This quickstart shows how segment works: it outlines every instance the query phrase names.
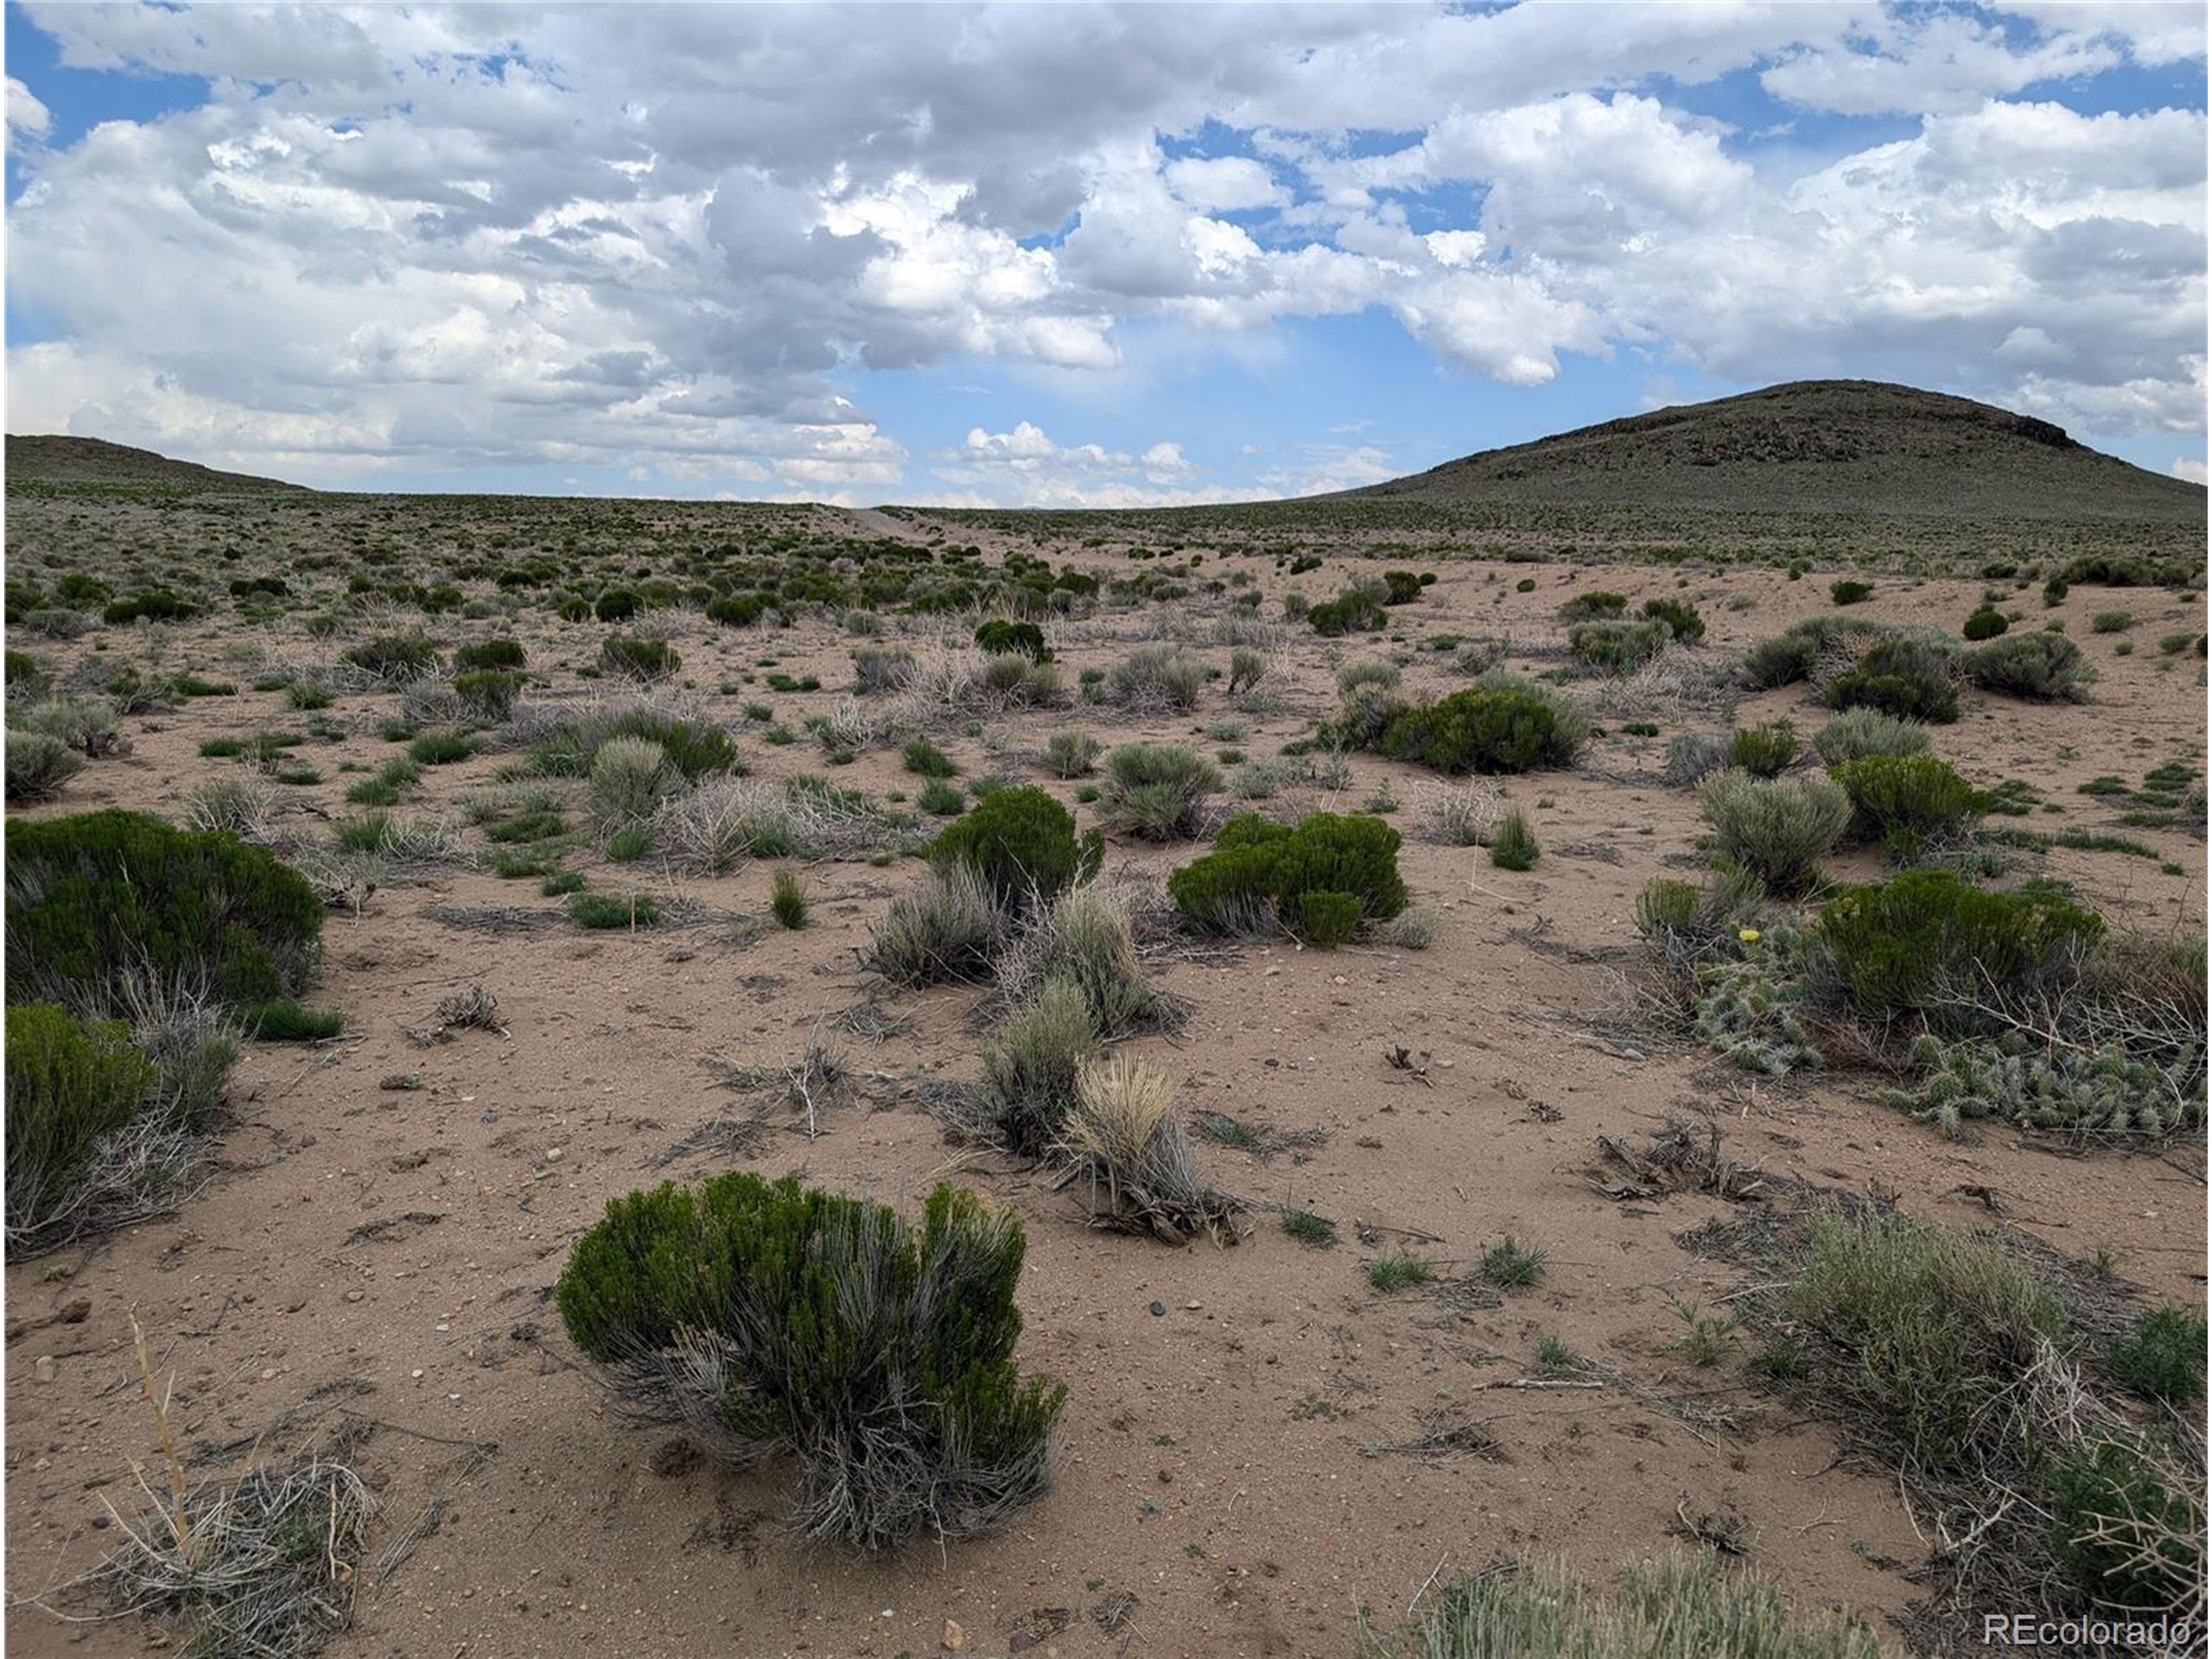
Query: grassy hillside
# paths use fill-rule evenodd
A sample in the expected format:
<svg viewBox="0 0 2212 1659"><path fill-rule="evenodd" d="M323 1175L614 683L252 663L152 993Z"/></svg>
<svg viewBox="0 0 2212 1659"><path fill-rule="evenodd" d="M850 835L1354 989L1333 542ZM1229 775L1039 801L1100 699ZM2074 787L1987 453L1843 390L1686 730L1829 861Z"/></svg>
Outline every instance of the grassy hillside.
<svg viewBox="0 0 2212 1659"><path fill-rule="evenodd" d="M92 438L55 435L5 436L6 487L9 493L123 490L138 493L302 493L302 487L279 480L225 472L164 456L155 452Z"/></svg>
<svg viewBox="0 0 2212 1659"><path fill-rule="evenodd" d="M1738 397L1654 411L1452 461L1419 474L1346 493L1353 499L1444 504L1494 503L1690 507L1725 511L1818 510L1962 518L2133 518L2160 523L2205 523L2205 489L2152 473L2079 444L2055 424L1963 398L1872 381L1814 381L1785 384Z"/></svg>

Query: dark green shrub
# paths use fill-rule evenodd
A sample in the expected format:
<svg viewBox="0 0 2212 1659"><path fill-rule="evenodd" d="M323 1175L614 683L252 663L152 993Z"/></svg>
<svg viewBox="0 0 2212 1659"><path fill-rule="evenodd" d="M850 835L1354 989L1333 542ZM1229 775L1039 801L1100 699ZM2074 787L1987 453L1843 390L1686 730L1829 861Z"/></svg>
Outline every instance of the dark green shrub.
<svg viewBox="0 0 2212 1659"><path fill-rule="evenodd" d="M375 635L344 652L345 660L389 683L407 683L427 677L436 670L439 663L438 652L428 637L418 632L402 634Z"/></svg>
<svg viewBox="0 0 2212 1659"><path fill-rule="evenodd" d="M1640 609L1643 618L1664 622L1676 639L1686 643L1694 643L1704 639L1707 626L1694 606L1686 601L1671 598L1655 598L1645 601Z"/></svg>
<svg viewBox="0 0 2212 1659"><path fill-rule="evenodd" d="M2005 634L2009 627L2009 620L1999 612L1990 606L1983 606L1973 612L1964 622L1961 632L1964 638L1970 642L1980 642Z"/></svg>
<svg viewBox="0 0 2212 1659"><path fill-rule="evenodd" d="M991 1530L1049 1484L1052 1430L1065 1390L1018 1373L1011 1357L1022 1323L1014 1302L1026 1241L1012 1211L988 1210L970 1193L940 1185L927 1200L920 1229L906 1227L889 1207L734 1172L689 1190L671 1185L618 1198L575 1246L555 1292L569 1336L639 1418L687 1425L709 1452L741 1465L789 1452L799 1465L794 1524L808 1540L893 1548L926 1534L955 1539Z"/></svg>
<svg viewBox="0 0 2212 1659"><path fill-rule="evenodd" d="M2037 632L1997 639L1967 654L1963 665L1967 678L1978 687L1993 692L2037 701L2086 701L2088 685L2097 678L2097 671L2074 642L2059 634Z"/></svg>
<svg viewBox="0 0 2212 1659"><path fill-rule="evenodd" d="M1216 836L1213 851L1170 875L1168 893L1183 915L1201 927L1220 931L1249 932L1287 926L1295 931L1303 925L1302 895L1310 893L1349 893L1357 899L1362 920L1383 921L1399 915L1408 906L1407 888L1395 864L1402 838L1397 830L1378 818L1363 815L1312 814L1293 829L1249 812L1230 820Z"/></svg>
<svg viewBox="0 0 2212 1659"><path fill-rule="evenodd" d="M1865 601L1872 596L1873 590L1870 583L1855 580L1840 580L1831 584L1830 592L1833 602L1839 607L1847 606Z"/></svg>
<svg viewBox="0 0 2212 1659"><path fill-rule="evenodd" d="M598 659L601 671L640 682L655 682L670 677L681 670L682 656L665 640L645 636L618 634L609 635L602 643Z"/></svg>
<svg viewBox="0 0 2212 1659"><path fill-rule="evenodd" d="M992 655L1017 653L1039 664L1052 661L1052 654L1046 644L1041 628L1033 623L993 619L978 625L973 639L986 652Z"/></svg>
<svg viewBox="0 0 2212 1659"><path fill-rule="evenodd" d="M1771 725L1739 728L1733 734L1729 748L1730 764L1762 779L1773 778L1785 770L1796 758L1799 745L1793 724L1785 718Z"/></svg>
<svg viewBox="0 0 2212 1659"><path fill-rule="evenodd" d="M109 810L11 825L7 851L6 978L9 1001L51 1000L95 1013L109 1007L130 976L146 972L162 984L204 984L224 1001L266 1001L302 988L315 962L324 907L311 887L269 853L225 833L182 831L148 815Z"/></svg>
<svg viewBox="0 0 2212 1659"><path fill-rule="evenodd" d="M1593 590L1571 597L1558 607L1557 616L1563 624L1572 624L1619 618L1624 615L1629 603L1626 596L1617 592Z"/></svg>
<svg viewBox="0 0 2212 1659"><path fill-rule="evenodd" d="M1947 870L1920 870L1902 874L1886 883L1847 888L1824 907L1816 924L1816 934L1832 957L1842 988L1855 1007L1872 1015L1919 1011L1947 1028L1970 1029L1980 1023L1974 1006L2074 979L2082 954L2104 934L2101 918L2048 889L2031 887L2017 893L1978 889Z"/></svg>
<svg viewBox="0 0 2212 1659"><path fill-rule="evenodd" d="M1223 787L1223 776L1213 762L1181 744L1138 743L1116 747L1105 756L1105 776L1099 799L1100 818L1109 830L1141 839L1162 842L1185 839L1198 833L1206 797Z"/></svg>
<svg viewBox="0 0 2212 1659"><path fill-rule="evenodd" d="M454 764L471 758L476 751L475 741L466 733L442 729L422 734L409 745L408 759L418 767Z"/></svg>
<svg viewBox="0 0 2212 1659"><path fill-rule="evenodd" d="M639 594L626 588L611 588L601 592L593 606L593 613L599 621L607 623L626 621L634 616L641 607L642 602Z"/></svg>
<svg viewBox="0 0 2212 1659"><path fill-rule="evenodd" d="M999 1042L985 1053L982 1089L983 1115L979 1122L958 1125L1020 1156L1039 1157L1050 1152L1062 1133L1077 1095L1081 1066L1097 1054L1100 1040L1096 1013L1083 987L1071 978L1054 975L1037 987L1035 997L1007 1015L999 1027Z"/></svg>
<svg viewBox="0 0 2212 1659"><path fill-rule="evenodd" d="M1421 575L1406 570L1390 570L1383 573L1384 592L1382 601L1385 606L1395 607L1412 603L1419 599L1421 589L1427 583Z"/></svg>
<svg viewBox="0 0 2212 1659"><path fill-rule="evenodd" d="M501 638L461 645L454 653L454 666L458 672L492 671L518 671L526 664L526 651L520 642L512 639Z"/></svg>
<svg viewBox="0 0 2212 1659"><path fill-rule="evenodd" d="M2101 1610L2131 1609L2153 1614L2188 1605L2203 1592L2204 1525L2201 1474L2186 1471L2163 1434L2123 1430L2091 1436L2054 1458L2045 1470L2054 1554L2091 1605Z"/></svg>
<svg viewBox="0 0 2212 1659"><path fill-rule="evenodd" d="M11 731L5 741L5 799L10 804L28 804L54 798L70 779L85 767L86 760L58 739L41 732Z"/></svg>
<svg viewBox="0 0 2212 1659"><path fill-rule="evenodd" d="M725 626L745 626L758 623L772 606L772 595L758 593L746 593L721 596L709 602L705 613L710 620Z"/></svg>
<svg viewBox="0 0 2212 1659"><path fill-rule="evenodd" d="M1959 718L1959 664L1954 657L1940 648L1918 639L1891 639L1876 645L1852 668L1829 680L1823 695L1827 707L1837 710L1869 707L1896 716L1948 724Z"/></svg>
<svg viewBox="0 0 2212 1659"><path fill-rule="evenodd" d="M2204 1395L2208 1328L2205 1313L2168 1303L2139 1317L2107 1347L2105 1359L2107 1368L2124 1386L2145 1397L2183 1407Z"/></svg>
<svg viewBox="0 0 2212 1659"><path fill-rule="evenodd" d="M152 1062L130 1044L128 1027L119 1020L80 1021L60 1006L42 1002L11 1004L5 1010L5 1225L10 1249L35 1244L55 1228L73 1207L83 1164L99 1138L131 1122L146 1106L156 1077Z"/></svg>
<svg viewBox="0 0 2212 1659"><path fill-rule="evenodd" d="M613 713L595 713L532 746L532 763L540 772L552 776L588 777L597 750L620 737L641 738L661 745L667 763L690 782L726 772L742 771L735 742L724 728L708 721L684 720L650 708L635 708Z"/></svg>
<svg viewBox="0 0 2212 1659"><path fill-rule="evenodd" d="M1359 894L1321 890L1308 890L1297 894L1297 931L1305 940L1321 948L1332 949L1350 940L1360 927L1363 918L1363 907Z"/></svg>
<svg viewBox="0 0 2212 1659"><path fill-rule="evenodd" d="M1355 632L1377 630L1385 626L1382 594L1374 588L1358 586L1348 589L1334 600L1311 607L1306 619L1318 633L1333 638Z"/></svg>
<svg viewBox="0 0 2212 1659"><path fill-rule="evenodd" d="M1946 763L1927 753L1899 757L1872 755L1836 765L1830 772L1849 797L1854 810L1851 833L1857 838L1880 842L1891 858L1901 864L1916 861L1929 841L1954 838L1971 829L1986 809L1986 798Z"/></svg>
<svg viewBox="0 0 2212 1659"><path fill-rule="evenodd" d="M924 812L931 816L944 817L957 817L966 810L967 798L960 788L944 780L933 779L927 782L916 798L916 805Z"/></svg>
<svg viewBox="0 0 2212 1659"><path fill-rule="evenodd" d="M1015 785L995 791L963 817L944 828L930 847L927 856L934 868L964 867L981 878L999 906L1016 910L1049 900L1089 869L1096 869L1102 847L1096 831L1078 843L1073 816L1046 791L1033 785Z"/></svg>
<svg viewBox="0 0 2212 1659"><path fill-rule="evenodd" d="M47 695L52 687L52 673L46 662L34 653L10 647L4 651L4 682L11 700L35 702Z"/></svg>
<svg viewBox="0 0 2212 1659"><path fill-rule="evenodd" d="M200 607L181 598L167 588L152 588L106 605L102 620L110 625L124 625L141 620L183 620L200 615Z"/></svg>
<svg viewBox="0 0 2212 1659"><path fill-rule="evenodd" d="M2060 575L2065 582L2093 586L2128 587L2155 585L2159 578L2148 562L2138 556L2105 553L2081 556L2067 563Z"/></svg>
<svg viewBox="0 0 2212 1659"><path fill-rule="evenodd" d="M1510 808L1493 833L1490 847L1491 864L1497 868L1522 873L1533 868L1541 853L1537 838L1520 808Z"/></svg>
<svg viewBox="0 0 2212 1659"><path fill-rule="evenodd" d="M1418 763L1447 773L1501 773L1570 766L1590 733L1588 719L1574 705L1544 689L1503 677L1490 677L1432 704L1408 709L1391 719L1375 747L1390 758Z"/></svg>
<svg viewBox="0 0 2212 1659"><path fill-rule="evenodd" d="M340 1034L345 1021L340 1013L308 1008L291 998L243 1004L238 1012L247 1036L259 1040L310 1042L326 1040Z"/></svg>

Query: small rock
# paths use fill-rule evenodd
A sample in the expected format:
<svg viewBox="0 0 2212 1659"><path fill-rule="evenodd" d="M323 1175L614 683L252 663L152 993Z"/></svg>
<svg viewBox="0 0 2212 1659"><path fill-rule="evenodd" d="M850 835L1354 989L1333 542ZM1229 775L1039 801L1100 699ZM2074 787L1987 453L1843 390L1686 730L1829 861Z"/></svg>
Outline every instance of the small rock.
<svg viewBox="0 0 2212 1659"><path fill-rule="evenodd" d="M1149 1312L1154 1318L1164 1317L1167 1310L1163 1301L1154 1300L1149 1306Z"/></svg>
<svg viewBox="0 0 2212 1659"><path fill-rule="evenodd" d="M346 1291L344 1294L344 1300L349 1303L358 1303L364 1300L365 1292L357 1288Z"/></svg>
<svg viewBox="0 0 2212 1659"><path fill-rule="evenodd" d="M961 1652L966 1646L967 1637L963 1627L956 1621L947 1618L944 1624L941 1643L942 1649L946 1652Z"/></svg>
<svg viewBox="0 0 2212 1659"><path fill-rule="evenodd" d="M37 1380L43 1382L53 1382L58 1379L58 1362L52 1355L38 1356L35 1363L35 1371Z"/></svg>

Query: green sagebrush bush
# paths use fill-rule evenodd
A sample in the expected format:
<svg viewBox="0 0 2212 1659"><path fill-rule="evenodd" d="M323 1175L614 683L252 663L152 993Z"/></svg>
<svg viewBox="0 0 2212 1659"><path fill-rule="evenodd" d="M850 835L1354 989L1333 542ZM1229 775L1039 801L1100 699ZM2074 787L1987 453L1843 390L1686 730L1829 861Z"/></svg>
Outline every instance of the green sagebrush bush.
<svg viewBox="0 0 2212 1659"><path fill-rule="evenodd" d="M1707 631L1707 625L1699 612L1688 601L1669 598L1656 598L1646 601L1640 608L1642 617L1665 623L1675 639L1688 644L1694 644L1702 639Z"/></svg>
<svg viewBox="0 0 2212 1659"><path fill-rule="evenodd" d="M1894 715L1946 725L1959 719L1959 662L1954 653L1925 640L1901 638L1884 640L1873 646L1851 668L1830 679L1822 691L1827 706L1836 710L1870 707Z"/></svg>
<svg viewBox="0 0 2212 1659"><path fill-rule="evenodd" d="M1982 1001L1999 1002L2045 986L2069 982L2078 972L2082 956L2105 931L2101 918L2058 893L2035 886L2014 893L1977 888L1948 870L1905 872L1889 882L1846 888L1823 908L1815 926L1845 993L1859 1012L1874 1015L1919 1011L1944 1028L1972 1028L1981 1023L1973 1008Z"/></svg>
<svg viewBox="0 0 2212 1659"><path fill-rule="evenodd" d="M1872 709L1855 709L1839 715L1825 723L1813 739L1813 747L1824 764L1832 769L1847 762L1873 755L1904 756L1923 753L1929 746L1928 729L1919 722L1891 715Z"/></svg>
<svg viewBox="0 0 2212 1659"><path fill-rule="evenodd" d="M1325 637L1336 637L1356 632L1378 630L1385 625L1384 606L1388 590L1360 584L1348 589L1335 599L1310 607L1306 619L1317 632Z"/></svg>
<svg viewBox="0 0 2212 1659"><path fill-rule="evenodd" d="M1052 653L1047 646L1041 628L1035 623L993 619L978 625L973 636L976 644L991 656L1017 653L1038 664L1052 661Z"/></svg>
<svg viewBox="0 0 2212 1659"><path fill-rule="evenodd" d="M1408 893L1395 861L1402 840L1397 830L1380 818L1362 815L1313 814L1292 828L1248 812L1230 820L1215 836L1214 850L1169 875L1168 892L1181 914L1203 928L1226 932L1261 931L1284 926L1305 937L1308 918L1304 894L1349 895L1358 906L1353 924L1391 919L1407 908ZM1313 912L1325 933L1336 931L1346 913L1340 899L1324 899Z"/></svg>
<svg viewBox="0 0 2212 1659"><path fill-rule="evenodd" d="M1853 810L1850 833L1857 839L1879 842L1891 858L1901 865L1914 862L1930 842L1956 837L1970 830L1986 809L1987 799L1945 762L1926 753L1904 756L1871 755L1832 766L1831 774L1849 798Z"/></svg>
<svg viewBox="0 0 2212 1659"><path fill-rule="evenodd" d="M1491 675L1431 704L1399 711L1382 729L1373 746L1382 754L1450 773L1503 773L1570 766L1589 736L1589 720L1574 703L1550 690L1506 675Z"/></svg>
<svg viewBox="0 0 2212 1659"><path fill-rule="evenodd" d="M963 867L980 878L998 906L1015 911L1046 901L1097 868L1103 846L1096 830L1078 842L1071 813L1048 792L1033 785L997 789L941 832L929 848L928 858L934 868Z"/></svg>
<svg viewBox="0 0 2212 1659"><path fill-rule="evenodd" d="M634 616L641 607L641 598L636 592L625 588L616 587L605 589L599 594L593 606L593 614L601 622L615 622L626 620Z"/></svg>
<svg viewBox="0 0 2212 1659"><path fill-rule="evenodd" d="M1628 604L1627 597L1620 593L1605 590L1592 590L1570 597L1557 607L1556 614L1562 623L1568 625L1619 618L1624 615Z"/></svg>
<svg viewBox="0 0 2212 1659"><path fill-rule="evenodd" d="M2101 1610L2133 1609L2150 1614L2190 1605L2203 1595L2205 1524L2202 1469L2187 1470L2163 1432L2154 1429L2096 1433L2054 1457L2044 1471L2054 1554L2091 1605Z"/></svg>
<svg viewBox="0 0 2212 1659"><path fill-rule="evenodd" d="M86 765L85 759L56 737L38 732L19 730L9 732L5 743L5 800L11 804L29 804L54 798Z"/></svg>
<svg viewBox="0 0 2212 1659"><path fill-rule="evenodd" d="M454 678L452 686L462 715L472 725L488 726L501 724L511 717L523 684L521 675L506 670L484 669L460 672Z"/></svg>
<svg viewBox="0 0 2212 1659"><path fill-rule="evenodd" d="M872 1549L897 1548L927 1534L954 1540L993 1529L1050 1484L1052 1431L1066 1391L1040 1378L1022 1378L1011 1356L1022 1324L1014 1300L1026 1241L1012 1211L988 1209L971 1193L940 1185L927 1199L920 1228L906 1226L888 1206L737 1172L691 1189L670 1184L618 1198L573 1248L555 1293L567 1331L632 1419L679 1427L711 1455L742 1466L788 1452L798 1465L792 1521L804 1537Z"/></svg>
<svg viewBox="0 0 2212 1659"><path fill-rule="evenodd" d="M316 962L324 906L308 883L264 849L245 844L227 833L181 830L149 815L107 810L12 826L6 868L6 984L9 1001L56 1001L89 1013L103 1013L142 975L162 984L203 985L223 1001L238 1003L274 1001L302 989Z"/></svg>
<svg viewBox="0 0 2212 1659"><path fill-rule="evenodd" d="M874 929L866 965L897 984L912 986L988 978L993 958L1006 939L1010 921L990 885L972 865L957 859L929 872L913 891L894 899L881 922Z"/></svg>
<svg viewBox="0 0 2212 1659"><path fill-rule="evenodd" d="M1809 678L1825 657L1847 653L1855 656L1894 632L1887 625L1864 619L1818 616L1802 620L1771 639L1757 643L1747 650L1743 663L1743 677L1754 689L1773 689Z"/></svg>
<svg viewBox="0 0 2212 1659"><path fill-rule="evenodd" d="M1702 785L1703 804L1724 856L1758 877L1771 893L1786 896L1802 892L1818 874L1819 861L1838 842L1851 818L1850 804L1841 787L1823 777L1797 776L1765 779L1732 769L1709 777Z"/></svg>
<svg viewBox="0 0 2212 1659"><path fill-rule="evenodd" d="M1186 839L1198 832L1206 797L1224 787L1218 766L1185 745L1138 742L1116 747L1106 754L1098 806L1101 819L1109 830L1141 839L1161 842Z"/></svg>
<svg viewBox="0 0 2212 1659"><path fill-rule="evenodd" d="M1154 643L1138 646L1128 657L1109 671L1104 682L1107 696L1123 708L1162 708L1183 713L1195 706L1206 678L1204 663L1178 644Z"/></svg>
<svg viewBox="0 0 2212 1659"><path fill-rule="evenodd" d="M1968 681L1985 690L2033 701L2086 701L2099 672L2074 642L2057 633L2035 632L1994 639L1966 655L1963 668Z"/></svg>
<svg viewBox="0 0 2212 1659"><path fill-rule="evenodd" d="M1967 617L1961 628L1962 637L1970 642L1981 642L2004 635L2011 626L2004 614L1993 607L1986 605L1979 607Z"/></svg>
<svg viewBox="0 0 2212 1659"><path fill-rule="evenodd" d="M58 1004L10 1004L5 1010L5 1221L10 1243L35 1242L65 1212L84 1162L99 1138L131 1122L146 1105L156 1076L153 1063L130 1043L129 1028L122 1020L80 1020Z"/></svg>

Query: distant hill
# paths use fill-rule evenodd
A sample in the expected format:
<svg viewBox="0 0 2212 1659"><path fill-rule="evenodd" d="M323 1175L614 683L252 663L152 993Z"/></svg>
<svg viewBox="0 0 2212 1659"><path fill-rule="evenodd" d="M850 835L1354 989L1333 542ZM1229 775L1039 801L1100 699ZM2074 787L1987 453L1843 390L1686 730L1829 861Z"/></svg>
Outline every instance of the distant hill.
<svg viewBox="0 0 2212 1659"><path fill-rule="evenodd" d="M22 487L83 486L168 492L222 493L301 492L305 488L279 480L219 471L197 464L168 458L151 451L82 436L8 435L5 439L6 485L11 492Z"/></svg>
<svg viewBox="0 0 2212 1659"><path fill-rule="evenodd" d="M1701 404L1673 407L1462 458L1420 474L1332 497L1415 504L1679 507L1764 512L1831 512L1979 518L2131 519L2202 524L2208 510L2205 488L2143 469L2080 444L2053 423L1967 399L1887 383L1806 380Z"/></svg>

